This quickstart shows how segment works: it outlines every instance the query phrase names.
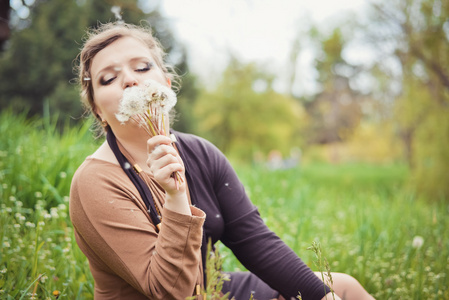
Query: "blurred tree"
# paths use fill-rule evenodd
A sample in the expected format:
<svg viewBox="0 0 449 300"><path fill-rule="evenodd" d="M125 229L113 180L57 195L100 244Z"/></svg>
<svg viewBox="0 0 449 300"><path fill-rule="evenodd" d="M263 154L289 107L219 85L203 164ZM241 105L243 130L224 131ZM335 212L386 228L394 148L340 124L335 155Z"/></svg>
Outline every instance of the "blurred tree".
<svg viewBox="0 0 449 300"><path fill-rule="evenodd" d="M433 196L449 197L449 174L446 169L449 164L449 154L443 149L447 149L449 141L449 1L437 0L410 0L404 1L394 0L387 3L373 4L371 14L369 33L372 43L382 55L378 63L386 72L387 76L398 74L390 77L390 82L399 83L402 88L396 100L396 119L399 125L402 138L404 142L407 158L412 169L412 183L420 191ZM394 58L393 64L391 59L385 58ZM391 67L396 66L396 71Z"/></svg>
<svg viewBox="0 0 449 300"><path fill-rule="evenodd" d="M3 48L4 43L9 39L10 33L9 23L10 5L9 0L0 0L0 50L4 49Z"/></svg>
<svg viewBox="0 0 449 300"><path fill-rule="evenodd" d="M275 149L285 154L289 152L291 148L299 145L298 131L305 122L305 116L301 107L293 98L276 93L271 87L273 78L261 70L254 64L241 64L237 59L232 58L217 87L212 91L202 93L195 105L195 116L199 123L198 132L209 139L225 152L236 158L250 160L255 152L265 154Z"/></svg>
<svg viewBox="0 0 449 300"><path fill-rule="evenodd" d="M151 26L155 35L159 40L168 54L167 60L182 74L186 72L188 67L186 62L185 49L175 41L167 21L159 12L156 7L147 13L142 12L139 0L88 0L80 1L54 0L50 1L36 0L17 3L13 8L14 16L11 21L13 32L8 46L0 57L0 108L11 106L17 111L28 110L30 115L43 114L46 106L54 114L58 114L65 119L69 117L78 119L82 116L82 112L74 73L72 69L86 29L109 21L115 21L116 17L111 9L114 4L121 7L121 16L126 23L141 24ZM29 13L26 19L19 19L18 10L28 9ZM185 94L195 98L195 89L186 86L186 90L191 89L190 93ZM187 79L194 82L194 78Z"/></svg>
<svg viewBox="0 0 449 300"><path fill-rule="evenodd" d="M358 126L361 116L361 112L360 103L365 97L352 89L349 83L350 78L355 75L358 69L344 60L342 56L342 52L345 44L341 31L336 28L329 37L324 39L316 32L310 35L317 37L322 48L321 54L315 60L317 70L319 75L318 80L321 86L321 92L316 95L312 101L305 102L305 106L311 120L310 124L305 133L308 138L308 142L314 144L328 144L342 141L349 137L354 130Z"/></svg>

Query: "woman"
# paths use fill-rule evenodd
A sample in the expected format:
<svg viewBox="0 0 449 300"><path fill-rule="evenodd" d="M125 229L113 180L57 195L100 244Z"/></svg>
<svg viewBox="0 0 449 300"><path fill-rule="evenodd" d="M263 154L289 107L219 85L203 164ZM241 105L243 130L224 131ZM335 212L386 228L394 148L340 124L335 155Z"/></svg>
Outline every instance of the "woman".
<svg viewBox="0 0 449 300"><path fill-rule="evenodd" d="M70 197L70 215L74 226L77 243L88 259L95 282L95 299L181 299L198 294L203 284L203 267L206 240L222 241L251 272L229 274L231 279L222 289L238 299L249 299L252 292L255 299L295 298L300 292L303 299L331 299L330 289L272 232L265 226L256 209L247 197L234 171L222 153L210 143L196 136L173 132L177 140L173 147L171 138L160 135L149 138L142 128L132 122L121 124L115 117L124 89L140 85L149 78L170 88L174 76L163 62L164 53L158 43L146 29L126 24L105 24L90 34L80 54L79 73L84 103L104 129L108 139L79 168L73 178ZM372 299L354 278L343 274L333 274L334 291L346 299ZM181 173L182 180L175 181L171 175L175 172Z"/></svg>

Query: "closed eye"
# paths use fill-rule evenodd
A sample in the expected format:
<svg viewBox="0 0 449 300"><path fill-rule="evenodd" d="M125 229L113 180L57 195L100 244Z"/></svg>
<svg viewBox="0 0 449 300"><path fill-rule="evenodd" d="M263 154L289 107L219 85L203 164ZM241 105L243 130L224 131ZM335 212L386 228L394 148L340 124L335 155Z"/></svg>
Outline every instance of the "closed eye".
<svg viewBox="0 0 449 300"><path fill-rule="evenodd" d="M114 81L116 77L115 76L108 79L102 78L100 80L100 84L103 85L108 85Z"/></svg>
<svg viewBox="0 0 449 300"><path fill-rule="evenodd" d="M150 70L153 66L152 63L148 62L146 64L145 62L143 66L138 66L140 67L135 70L138 72L146 72Z"/></svg>

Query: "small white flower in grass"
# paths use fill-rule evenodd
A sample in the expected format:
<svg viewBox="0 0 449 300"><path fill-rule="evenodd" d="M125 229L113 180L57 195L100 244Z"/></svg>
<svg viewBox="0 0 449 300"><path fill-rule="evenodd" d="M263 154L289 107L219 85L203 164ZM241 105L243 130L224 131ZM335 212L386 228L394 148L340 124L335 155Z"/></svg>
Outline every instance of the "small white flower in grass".
<svg viewBox="0 0 449 300"><path fill-rule="evenodd" d="M27 227L31 228L35 228L35 224L30 222L26 222L25 225Z"/></svg>
<svg viewBox="0 0 449 300"><path fill-rule="evenodd" d="M417 249L421 248L424 242L424 241L423 237L419 236L415 236L412 243L412 247Z"/></svg>

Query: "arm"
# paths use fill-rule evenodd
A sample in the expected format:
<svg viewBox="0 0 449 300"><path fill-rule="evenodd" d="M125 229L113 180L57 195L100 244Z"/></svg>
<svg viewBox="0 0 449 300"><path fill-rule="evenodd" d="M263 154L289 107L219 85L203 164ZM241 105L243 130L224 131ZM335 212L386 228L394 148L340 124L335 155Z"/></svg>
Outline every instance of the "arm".
<svg viewBox="0 0 449 300"><path fill-rule="evenodd" d="M203 212L191 207L191 216L168 210L161 211L164 217L161 232L157 234L138 192L118 166L97 164L84 166L82 172L77 172L72 184L70 207L70 215L76 231L81 238L83 242L80 246L89 258L91 265L96 265L117 275L143 294L154 299L182 299L190 295L193 290L199 270L199 257L202 234L202 226L205 217Z"/></svg>
<svg viewBox="0 0 449 300"><path fill-rule="evenodd" d="M248 198L241 183L230 164L221 153L217 153L214 174L214 188L218 199L225 223L225 229L222 242L232 250L236 256L247 268L288 299L301 293L304 299L321 299L324 295L324 290L329 291L302 260L264 224L257 210Z"/></svg>

